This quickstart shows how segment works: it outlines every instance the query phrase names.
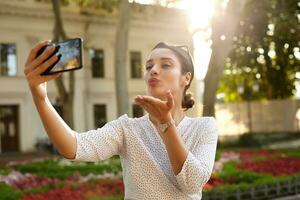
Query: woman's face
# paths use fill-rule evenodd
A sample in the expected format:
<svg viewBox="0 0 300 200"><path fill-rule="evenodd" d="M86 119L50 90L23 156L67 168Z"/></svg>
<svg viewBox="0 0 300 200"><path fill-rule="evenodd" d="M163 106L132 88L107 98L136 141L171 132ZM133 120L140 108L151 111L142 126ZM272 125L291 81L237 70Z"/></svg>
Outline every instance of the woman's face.
<svg viewBox="0 0 300 200"><path fill-rule="evenodd" d="M147 85L148 94L154 97L164 100L168 90L170 89L171 93L172 93L174 98L182 98L183 91L188 82L186 76L181 74L181 65L179 60L175 54L170 49L164 48L158 48L153 50L150 54L148 59L145 65L145 70L144 79Z"/></svg>

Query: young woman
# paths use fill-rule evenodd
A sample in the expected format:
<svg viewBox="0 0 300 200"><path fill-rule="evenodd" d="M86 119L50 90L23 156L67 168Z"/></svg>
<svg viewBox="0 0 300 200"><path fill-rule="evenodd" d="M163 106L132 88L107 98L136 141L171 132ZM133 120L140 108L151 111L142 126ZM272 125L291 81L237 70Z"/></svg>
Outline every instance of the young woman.
<svg viewBox="0 0 300 200"><path fill-rule="evenodd" d="M201 199L203 186L209 180L213 167L218 137L215 118L211 117L199 117L193 118L185 116L184 111L192 107L194 103L190 94L186 94L194 75L194 71L192 59L188 51L183 47L160 43L155 46L151 52L145 66L144 79L147 85L148 95L137 95L134 101L149 113L139 118L129 118L126 114L100 128L82 133L78 133L72 130L55 111L47 97L46 82L59 76L59 74L47 76L39 75L57 60L57 56L52 56L49 60L45 60L53 52L54 48L48 48L43 54L36 58L36 54L41 47L45 45L47 41L38 43L31 51L24 70L35 104L48 135L60 153L67 159L82 161L97 161L107 159L114 155L120 155L123 172L123 177L125 188L125 199L147 200L154 199L160 200L189 199Z"/></svg>

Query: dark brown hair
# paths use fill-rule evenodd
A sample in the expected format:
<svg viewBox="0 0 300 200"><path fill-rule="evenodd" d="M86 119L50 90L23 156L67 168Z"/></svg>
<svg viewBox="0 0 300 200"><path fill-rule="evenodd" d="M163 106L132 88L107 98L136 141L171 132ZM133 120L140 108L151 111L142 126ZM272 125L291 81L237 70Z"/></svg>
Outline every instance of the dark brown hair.
<svg viewBox="0 0 300 200"><path fill-rule="evenodd" d="M180 62L181 66L181 74L183 75L189 72L191 73L191 79L189 83L185 88L183 94L182 104L182 108L185 108L185 111L189 109L190 108L192 108L195 102L193 98L191 93L186 93L187 90L190 86L194 76L194 67L192 57L190 54L188 49L187 46L170 45L166 43L162 42L161 42L157 44L152 50L159 48L165 48L169 49L176 55Z"/></svg>

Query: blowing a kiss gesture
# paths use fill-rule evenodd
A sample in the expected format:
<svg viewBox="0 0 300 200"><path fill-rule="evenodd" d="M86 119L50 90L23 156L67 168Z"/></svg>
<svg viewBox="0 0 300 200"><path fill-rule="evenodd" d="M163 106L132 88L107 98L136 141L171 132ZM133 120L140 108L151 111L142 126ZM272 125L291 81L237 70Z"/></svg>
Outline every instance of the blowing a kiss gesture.
<svg viewBox="0 0 300 200"><path fill-rule="evenodd" d="M146 95L139 95L134 98L135 102L142 107L154 118L156 124L157 123L161 123L169 121L172 119L171 111L174 106L174 102L173 97L170 91L169 89L166 95L166 99L165 101L155 97Z"/></svg>

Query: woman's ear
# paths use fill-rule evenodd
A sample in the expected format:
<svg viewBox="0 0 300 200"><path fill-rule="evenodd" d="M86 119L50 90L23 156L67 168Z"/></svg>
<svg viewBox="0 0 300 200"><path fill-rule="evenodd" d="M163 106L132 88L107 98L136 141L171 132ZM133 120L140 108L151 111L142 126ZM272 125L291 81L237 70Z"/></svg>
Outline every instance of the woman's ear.
<svg viewBox="0 0 300 200"><path fill-rule="evenodd" d="M188 72L183 75L181 75L181 85L185 87L188 85L189 85L189 84L191 80L191 74L192 73Z"/></svg>
<svg viewBox="0 0 300 200"><path fill-rule="evenodd" d="M192 72L188 72L184 75L185 77L185 82L186 86L189 85L189 84L191 80L191 76L192 78L191 73Z"/></svg>

